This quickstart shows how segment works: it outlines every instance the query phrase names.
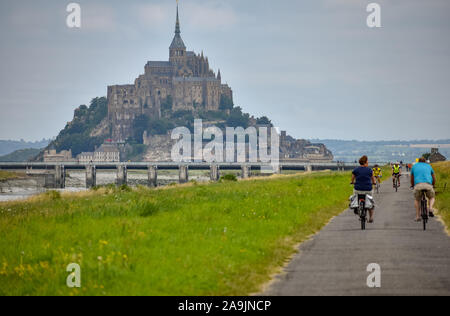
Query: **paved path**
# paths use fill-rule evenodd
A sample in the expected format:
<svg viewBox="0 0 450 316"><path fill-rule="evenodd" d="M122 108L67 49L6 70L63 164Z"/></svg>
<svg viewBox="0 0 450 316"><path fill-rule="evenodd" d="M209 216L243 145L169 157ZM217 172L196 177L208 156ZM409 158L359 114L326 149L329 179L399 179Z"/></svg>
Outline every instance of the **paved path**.
<svg viewBox="0 0 450 316"><path fill-rule="evenodd" d="M403 184L398 193L394 192L390 180L383 183L380 194L375 196L377 205L374 225L369 223L366 231L361 231L359 221L352 211L348 210L336 218L311 240L301 245L299 251L287 268L284 274L279 276L275 282L264 295L274 296L333 295L450 295L450 239L444 231L443 225L435 219L431 219L426 232L423 231L422 224L414 222L415 215L412 194L407 184L410 180L403 177ZM381 288L369 289L366 280L370 273L365 271L370 263L378 263L381 267Z"/></svg>

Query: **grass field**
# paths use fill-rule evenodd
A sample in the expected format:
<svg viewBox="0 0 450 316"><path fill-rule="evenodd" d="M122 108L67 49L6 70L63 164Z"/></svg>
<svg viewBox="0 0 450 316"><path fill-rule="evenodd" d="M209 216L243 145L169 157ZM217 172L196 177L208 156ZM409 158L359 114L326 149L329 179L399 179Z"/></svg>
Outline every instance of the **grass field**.
<svg viewBox="0 0 450 316"><path fill-rule="evenodd" d="M436 187L437 196L436 205L439 211L439 214L443 220L447 228L447 231L450 231L450 162L444 162L440 163L433 164L433 167L436 173L437 181L437 189ZM444 186L447 184L445 191L444 190Z"/></svg>
<svg viewBox="0 0 450 316"><path fill-rule="evenodd" d="M349 173L336 173L326 172L311 175L283 176L267 179L174 187L155 190L140 188L135 190L106 188L82 193L61 195L56 192L49 192L25 202L0 203L0 295L245 295L259 291L261 287L295 250L293 246L319 230L334 216L346 209L351 190ZM78 289L66 288L67 266L71 263L80 263L82 286Z"/></svg>
<svg viewBox="0 0 450 316"><path fill-rule="evenodd" d="M15 179L20 178L21 175L16 173L0 170L0 181L3 180Z"/></svg>

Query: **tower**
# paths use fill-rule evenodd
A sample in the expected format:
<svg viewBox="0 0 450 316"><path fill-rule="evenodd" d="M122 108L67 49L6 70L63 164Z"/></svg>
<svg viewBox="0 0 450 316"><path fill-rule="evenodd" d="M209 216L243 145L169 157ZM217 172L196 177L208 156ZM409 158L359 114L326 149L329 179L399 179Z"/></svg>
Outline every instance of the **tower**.
<svg viewBox="0 0 450 316"><path fill-rule="evenodd" d="M185 64L186 60L186 47L181 37L181 30L180 26L179 17L178 3L177 2L176 24L175 31L175 35L169 49L169 61L176 64Z"/></svg>
<svg viewBox="0 0 450 316"><path fill-rule="evenodd" d="M220 80L221 82L221 73L219 68L217 76L217 80Z"/></svg>

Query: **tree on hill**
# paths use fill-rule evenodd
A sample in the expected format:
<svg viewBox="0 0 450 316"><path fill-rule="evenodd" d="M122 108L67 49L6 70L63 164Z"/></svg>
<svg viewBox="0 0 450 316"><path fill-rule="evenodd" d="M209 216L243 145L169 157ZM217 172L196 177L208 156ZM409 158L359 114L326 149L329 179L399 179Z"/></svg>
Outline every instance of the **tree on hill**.
<svg viewBox="0 0 450 316"><path fill-rule="evenodd" d="M262 125L270 125L271 127L272 123L271 121L268 117L264 116L262 117L257 119L257 124Z"/></svg>
<svg viewBox="0 0 450 316"><path fill-rule="evenodd" d="M237 108L233 108L227 120L227 126L232 127L240 127L247 128L249 125L250 119L250 115L242 112L242 108L240 107L235 107Z"/></svg>
<svg viewBox="0 0 450 316"><path fill-rule="evenodd" d="M75 156L82 152L90 151L94 151L95 147L101 145L104 141L104 137L91 137L90 135L94 128L96 128L104 118L106 118L108 112L107 103L107 99L103 97L92 99L89 107L82 105L74 111L74 118L72 122L68 123L53 142L48 146L54 146L57 151L67 150L71 149Z"/></svg>
<svg viewBox="0 0 450 316"><path fill-rule="evenodd" d="M221 95L220 102L219 110L231 110L234 108L234 104L232 100L232 99L225 95Z"/></svg>

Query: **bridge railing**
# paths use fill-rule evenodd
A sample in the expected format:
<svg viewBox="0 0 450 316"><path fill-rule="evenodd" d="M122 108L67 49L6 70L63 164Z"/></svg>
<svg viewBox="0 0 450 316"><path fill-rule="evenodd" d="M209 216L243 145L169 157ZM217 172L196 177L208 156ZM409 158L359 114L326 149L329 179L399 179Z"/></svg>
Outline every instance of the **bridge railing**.
<svg viewBox="0 0 450 316"><path fill-rule="evenodd" d="M262 170L269 165L261 163L185 163L163 162L133 162L111 163L93 163L89 164L69 162L62 163L54 162L25 162L21 163L0 163L0 169L13 170L26 170L28 174L35 170L44 170L54 175L54 181L46 181L46 183L52 183L55 188L64 188L65 184L66 174L68 170L85 170L86 176L86 187L91 188L96 186L97 170L116 170L116 185L127 184L127 176L128 170L146 170L148 173L148 185L152 187L157 185L158 170L178 170L179 178L179 183L185 183L189 181L189 170L210 170L210 180L215 181L219 180L221 171L232 170L239 170L242 178L247 178L251 177L253 171ZM333 170L342 171L351 170L359 165L355 164L337 163L305 163L281 162L272 173L280 173L283 171L304 171L308 172L326 170Z"/></svg>

